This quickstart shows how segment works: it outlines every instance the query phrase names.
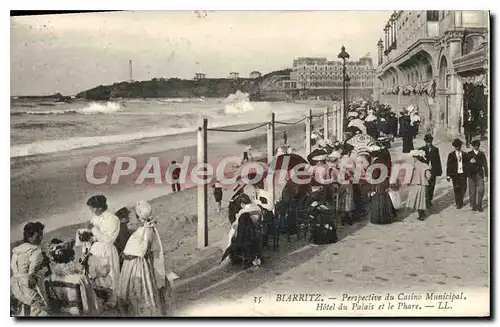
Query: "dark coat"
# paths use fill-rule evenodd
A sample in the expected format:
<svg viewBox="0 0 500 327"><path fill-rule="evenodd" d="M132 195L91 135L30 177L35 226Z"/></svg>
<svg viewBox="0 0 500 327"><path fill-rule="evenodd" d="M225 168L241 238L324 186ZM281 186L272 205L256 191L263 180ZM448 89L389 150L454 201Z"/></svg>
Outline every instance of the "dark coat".
<svg viewBox="0 0 500 327"><path fill-rule="evenodd" d="M467 166L466 170L468 176L472 176L476 174L480 174L478 175L482 177L488 176L488 166L487 159L485 155L482 151L479 151L477 155L475 154L473 150L466 154L467 156ZM470 159L475 159L475 163L469 162L472 160Z"/></svg>
<svg viewBox="0 0 500 327"><path fill-rule="evenodd" d="M457 175L458 173L458 161L456 156L455 151L453 151L449 153L447 160L447 165L446 176L449 177L453 177ZM464 173L466 172L467 160L466 153L462 151L461 150L462 156L462 161Z"/></svg>
<svg viewBox="0 0 500 327"><path fill-rule="evenodd" d="M390 115L387 119L388 123L390 127L390 134L395 135L397 135L398 131L398 119L394 116Z"/></svg>
<svg viewBox="0 0 500 327"><path fill-rule="evenodd" d="M443 172L442 169L442 165L440 156L439 149L433 145L432 144L429 148L426 144L425 146L419 148L419 150L424 150L426 154L426 163L431 165L431 172L433 176L441 176Z"/></svg>

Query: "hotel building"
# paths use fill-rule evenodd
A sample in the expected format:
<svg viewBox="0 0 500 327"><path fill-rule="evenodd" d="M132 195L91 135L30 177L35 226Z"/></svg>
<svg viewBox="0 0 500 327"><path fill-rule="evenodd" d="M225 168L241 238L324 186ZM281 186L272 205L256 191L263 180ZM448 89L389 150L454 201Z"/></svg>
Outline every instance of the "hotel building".
<svg viewBox="0 0 500 327"><path fill-rule="evenodd" d="M343 79L342 72L342 61L328 61L327 58L301 57L293 61L293 68L290 77L290 81L299 89L323 89L342 88ZM368 55L357 61L346 61L346 72L349 78L348 89L373 89L374 71L372 60Z"/></svg>
<svg viewBox="0 0 500 327"><path fill-rule="evenodd" d="M375 96L380 102L390 104L396 112L411 104L418 106L426 129L435 133L443 132L452 136L464 135L464 121L487 125L488 109L489 49L489 12L485 11L395 11L389 18L387 24L383 27L384 35L378 42L378 65L376 69Z"/></svg>

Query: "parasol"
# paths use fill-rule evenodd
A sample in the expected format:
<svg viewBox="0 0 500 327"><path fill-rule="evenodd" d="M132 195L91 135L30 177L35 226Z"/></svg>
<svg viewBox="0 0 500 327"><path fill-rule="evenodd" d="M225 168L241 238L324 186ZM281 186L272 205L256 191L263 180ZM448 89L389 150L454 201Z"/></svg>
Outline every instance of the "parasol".
<svg viewBox="0 0 500 327"><path fill-rule="evenodd" d="M360 154L361 153L367 153L369 152L368 148L374 145L375 145L375 141L371 136L364 134L357 134L346 142L354 147L353 152Z"/></svg>

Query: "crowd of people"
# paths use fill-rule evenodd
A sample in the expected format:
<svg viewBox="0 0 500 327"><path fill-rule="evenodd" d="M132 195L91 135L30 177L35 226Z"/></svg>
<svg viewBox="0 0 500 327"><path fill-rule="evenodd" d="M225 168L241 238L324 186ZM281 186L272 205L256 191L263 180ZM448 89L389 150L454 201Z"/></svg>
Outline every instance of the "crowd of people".
<svg viewBox="0 0 500 327"><path fill-rule="evenodd" d="M167 274L164 259L164 252L150 204L144 201L138 202L135 206L135 216L140 225L131 234L128 227L131 211L127 208L122 208L115 214L109 212L106 197L97 194L88 200L87 205L92 214L92 218L86 229L78 229L75 239L65 241L54 239L43 245L44 226L41 222L27 223L24 228L23 243L15 247L12 252L11 271L12 269L11 288L12 300L11 313L16 316L58 316L65 315L98 316L104 313L114 313L118 316L163 316L171 314L174 308L173 294L170 282L173 273Z"/></svg>
<svg viewBox="0 0 500 327"><path fill-rule="evenodd" d="M108 211L107 200L103 195L95 195L86 202L93 216L86 228L78 230L75 239L66 241L55 239L43 246L44 225L40 222L28 223L24 226L23 242L12 250L11 271L12 314L18 316L38 316L74 314L94 316L107 312L114 312L120 316L164 316L173 313L174 304L171 280L177 277L174 273L167 274L162 244L150 204L144 201L137 202L133 211L123 208L113 214ZM417 109L410 105L398 119L388 106L372 105L365 102L358 107L353 107L347 115L346 127L343 141L323 139L320 132L316 133L314 149L304 158L313 169L315 177L309 186L292 191L292 197L309 197L307 216L313 218L311 241L320 244L336 242L335 219L340 216L340 223L350 225L367 216L373 224L390 224L397 218L398 210L406 207L418 213L418 219L424 221L432 208L437 178L443 175L440 150L433 143L434 138L430 133L424 136L425 145L415 150L412 142L418 134L420 119ZM233 262L238 258L248 265L262 265L262 245L268 241L262 235L273 235L276 247L279 241L279 228L274 222L279 211L271 196L262 185L239 185L234 195L242 195L245 188L253 190L250 195L231 198L229 214L231 225L227 249L222 260L229 256ZM467 189L472 210L482 212L488 168L486 155L480 149L480 140L471 140L472 150L466 153L462 149L463 143L459 138L452 141L454 150L447 155L445 179L452 183L456 207L462 210ZM396 136L403 138L403 153L409 153L413 165L406 201L401 200L402 179L391 180L393 163L389 149ZM372 178L380 180L377 184L371 184L366 177L368 166L379 163L387 167L387 174L380 182L381 171L374 170ZM283 146L276 148L276 156L295 154L295 150L287 143L287 134L283 133ZM213 187L218 212L222 207L223 184L216 180ZM128 224L133 214L141 226L130 232ZM252 160L249 145L243 153L243 162ZM343 178L348 183L341 183L332 176L340 171L344 174ZM288 198L286 185L281 199ZM179 192L180 186L175 185L172 191ZM322 191L315 193L314 187L319 187ZM81 303L74 308L70 305L76 302ZM360 172L359 183L355 175ZM288 205L293 202L279 201Z"/></svg>

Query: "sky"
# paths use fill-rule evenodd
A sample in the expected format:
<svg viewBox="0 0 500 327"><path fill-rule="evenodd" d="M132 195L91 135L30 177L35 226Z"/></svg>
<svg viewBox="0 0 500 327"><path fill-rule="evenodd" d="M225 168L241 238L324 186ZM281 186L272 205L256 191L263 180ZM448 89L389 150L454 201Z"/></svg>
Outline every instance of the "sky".
<svg viewBox="0 0 500 327"><path fill-rule="evenodd" d="M45 95L59 92L65 95L72 95L98 85L106 85L129 80L129 60L133 61L133 80L149 80L153 78L174 78L192 79L196 72L203 72L209 77L227 77L230 72L239 72L241 77L247 77L250 72L256 70L264 73L291 67L293 60L298 57L324 57L335 61L343 44L354 61L370 52L375 64L377 53L376 43L383 35L383 28L392 12L386 11L209 11L202 12L184 11L136 11L11 17L11 95Z"/></svg>

